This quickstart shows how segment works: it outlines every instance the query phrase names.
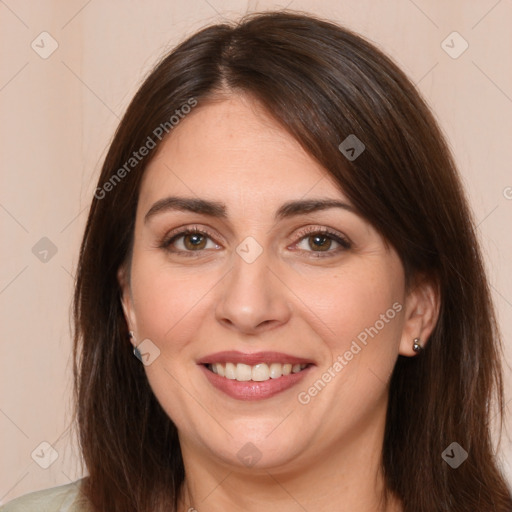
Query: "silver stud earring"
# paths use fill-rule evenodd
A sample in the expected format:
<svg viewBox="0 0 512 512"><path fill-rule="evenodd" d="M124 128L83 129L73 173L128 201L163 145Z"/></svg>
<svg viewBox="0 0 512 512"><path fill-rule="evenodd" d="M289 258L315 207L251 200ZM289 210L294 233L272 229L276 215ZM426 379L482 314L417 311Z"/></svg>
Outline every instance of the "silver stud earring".
<svg viewBox="0 0 512 512"><path fill-rule="evenodd" d="M415 338L413 341L413 351L417 353L421 352L423 349L422 344L421 346L421 341L419 338Z"/></svg>

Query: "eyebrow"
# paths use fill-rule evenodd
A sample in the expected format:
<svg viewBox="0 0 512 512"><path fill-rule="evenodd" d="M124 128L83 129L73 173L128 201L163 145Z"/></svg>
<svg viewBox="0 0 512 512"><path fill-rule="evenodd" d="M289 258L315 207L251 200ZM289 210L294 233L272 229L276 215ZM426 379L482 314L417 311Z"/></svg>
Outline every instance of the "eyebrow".
<svg viewBox="0 0 512 512"><path fill-rule="evenodd" d="M196 198L170 196L155 202L146 214L144 220L145 223L158 214L170 211L183 211L196 213L218 218L227 218L227 209L224 203ZM311 199L307 200L301 200L289 201L283 204L277 211L274 219L279 220L318 211L334 208L340 208L349 211L353 213L357 213L356 209L352 206L342 201L333 199Z"/></svg>

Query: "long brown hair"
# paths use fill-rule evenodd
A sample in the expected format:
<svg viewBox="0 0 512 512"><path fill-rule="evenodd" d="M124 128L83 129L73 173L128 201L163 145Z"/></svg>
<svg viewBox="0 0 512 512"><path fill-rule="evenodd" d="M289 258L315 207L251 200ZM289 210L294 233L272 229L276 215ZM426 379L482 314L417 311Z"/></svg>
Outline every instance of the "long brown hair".
<svg viewBox="0 0 512 512"><path fill-rule="evenodd" d="M184 469L176 428L154 397L140 362L133 356L121 305L117 272L130 256L139 188L144 170L164 138L154 135L160 125L172 138L172 116L192 99L199 105L219 93L252 95L330 173L355 206L398 252L408 277L421 276L438 284L441 304L439 320L424 352L418 358L399 357L391 378L382 462L388 488L401 499L405 512L512 510L511 493L496 463L490 432L492 410L502 413L503 396L499 337L472 218L451 156L438 125L413 85L391 60L356 33L309 15L285 12L246 15L239 23L210 26L194 34L165 57L143 83L124 115L106 157L89 214L80 254L74 303L75 335L75 393L80 444L89 474L82 489L95 511L114 512L176 510ZM468 453L468 459L455 470L442 459L442 452L455 441ZM340 152L339 144L352 134L365 144L365 151L353 162ZM148 136L156 144L148 156L134 163L133 152L148 144Z"/></svg>

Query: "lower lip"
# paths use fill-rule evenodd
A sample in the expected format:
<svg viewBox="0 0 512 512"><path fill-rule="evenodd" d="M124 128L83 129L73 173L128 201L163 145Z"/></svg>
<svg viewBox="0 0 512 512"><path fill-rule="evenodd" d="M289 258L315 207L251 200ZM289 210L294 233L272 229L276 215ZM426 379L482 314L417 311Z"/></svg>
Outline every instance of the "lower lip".
<svg viewBox="0 0 512 512"><path fill-rule="evenodd" d="M207 378L212 385L229 396L235 399L249 401L267 399L289 389L298 383L313 366L309 366L298 373L292 373L288 375L277 378L259 382L255 381L238 381L219 376L211 371L204 365L200 365Z"/></svg>

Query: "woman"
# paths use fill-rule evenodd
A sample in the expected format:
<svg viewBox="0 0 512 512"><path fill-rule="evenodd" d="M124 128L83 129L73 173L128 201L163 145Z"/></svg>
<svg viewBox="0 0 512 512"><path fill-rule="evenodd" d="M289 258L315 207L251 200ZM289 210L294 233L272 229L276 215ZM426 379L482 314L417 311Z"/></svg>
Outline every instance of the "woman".
<svg viewBox="0 0 512 512"><path fill-rule="evenodd" d="M325 511L512 511L512 497L495 459L489 421L503 406L499 340L488 288L468 206L451 156L433 117L407 77L379 50L348 30L310 16L277 12L248 16L235 26L219 25L203 29L176 48L153 71L137 93L120 124L105 161L90 212L81 249L75 296L75 367L77 416L81 445L89 476L74 484L15 500L4 511L33 510L104 511Z"/></svg>

